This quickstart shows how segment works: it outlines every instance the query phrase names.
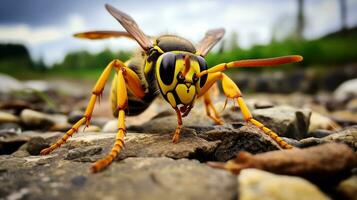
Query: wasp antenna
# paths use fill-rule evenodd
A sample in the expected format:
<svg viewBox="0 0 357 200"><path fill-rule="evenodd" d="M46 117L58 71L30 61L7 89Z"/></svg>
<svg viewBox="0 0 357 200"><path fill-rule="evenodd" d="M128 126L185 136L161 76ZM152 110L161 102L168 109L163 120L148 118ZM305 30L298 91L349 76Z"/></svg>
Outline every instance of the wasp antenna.
<svg viewBox="0 0 357 200"><path fill-rule="evenodd" d="M189 72L190 68L190 56L186 54L184 58L184 61L185 65L184 63L185 66L183 74L184 76Z"/></svg>

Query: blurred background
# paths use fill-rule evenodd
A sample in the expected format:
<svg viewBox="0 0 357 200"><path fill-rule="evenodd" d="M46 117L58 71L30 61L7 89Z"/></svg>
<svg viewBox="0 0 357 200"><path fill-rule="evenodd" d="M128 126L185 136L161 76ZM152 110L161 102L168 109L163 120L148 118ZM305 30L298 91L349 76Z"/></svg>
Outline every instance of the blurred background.
<svg viewBox="0 0 357 200"><path fill-rule="evenodd" d="M74 1L20 0L16 1L2 0L0 10L0 71L1 75L0 90L3 102L24 98L24 93L7 95L5 93L24 87L39 92L37 96L53 108L71 100L42 92L62 88L61 95L78 96L82 95L88 97L90 89L106 65L114 58L127 60L138 47L137 43L124 38L92 41L73 38L73 33L92 30L124 30L121 26L104 8L104 4L108 3L131 15L146 34L154 36L168 33L180 35L196 43L202 38L208 29L222 27L226 29L226 36L206 57L209 66L229 61L252 58L260 58L298 54L305 58L302 63L269 68L242 69L228 70L229 74L238 84L244 93L253 94L264 93L263 97L271 99L271 94L295 94L294 98L308 96L311 101L321 104L330 111L342 108L352 101L352 109L354 113L357 106L355 98L350 96L356 95L357 82L349 79L357 78L357 0L252 0L248 1L238 0L203 1L193 0L174 1L140 0L136 1L122 0L90 1L80 0ZM336 90L340 85L349 80L350 85L344 87L349 89L337 92ZM354 115L348 119L356 119Z"/></svg>

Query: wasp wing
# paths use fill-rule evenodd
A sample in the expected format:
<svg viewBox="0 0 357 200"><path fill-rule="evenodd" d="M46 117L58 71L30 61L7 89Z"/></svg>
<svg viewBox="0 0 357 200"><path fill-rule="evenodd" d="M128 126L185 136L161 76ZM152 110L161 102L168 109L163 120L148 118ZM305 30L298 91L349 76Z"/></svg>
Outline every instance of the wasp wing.
<svg viewBox="0 0 357 200"><path fill-rule="evenodd" d="M139 44L142 48L143 50L148 51L151 47L152 49L153 45L151 41L140 29L137 24L130 16L123 12L118 10L110 5L106 4L105 6L108 11L112 16L118 20L121 25L125 28L128 33L132 35L132 36Z"/></svg>
<svg viewBox="0 0 357 200"><path fill-rule="evenodd" d="M224 35L225 34L225 30L222 28L218 28L220 29L212 29L206 32L205 37L196 45L196 49L199 54L203 56L207 55L207 54L213 47L217 42L219 42Z"/></svg>
<svg viewBox="0 0 357 200"><path fill-rule="evenodd" d="M105 39L119 37L124 37L132 39L134 39L134 37L130 34L128 32L122 31L88 31L86 32L82 32L74 34L73 36L78 38L85 39L97 40L98 39Z"/></svg>

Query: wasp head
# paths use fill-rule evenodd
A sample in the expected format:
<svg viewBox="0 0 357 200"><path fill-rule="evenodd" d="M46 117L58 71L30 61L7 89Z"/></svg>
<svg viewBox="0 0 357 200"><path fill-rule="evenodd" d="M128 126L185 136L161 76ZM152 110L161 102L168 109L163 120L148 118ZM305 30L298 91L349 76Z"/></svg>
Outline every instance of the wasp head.
<svg viewBox="0 0 357 200"><path fill-rule="evenodd" d="M205 83L208 76L203 76L199 78L197 76L200 72L207 69L207 65L204 58L191 53L178 51L176 52L167 52L161 55L158 59L156 65L156 76L160 90L165 99L170 103L172 107L176 107L180 104L185 106L189 105L193 105L194 102L198 93Z"/></svg>

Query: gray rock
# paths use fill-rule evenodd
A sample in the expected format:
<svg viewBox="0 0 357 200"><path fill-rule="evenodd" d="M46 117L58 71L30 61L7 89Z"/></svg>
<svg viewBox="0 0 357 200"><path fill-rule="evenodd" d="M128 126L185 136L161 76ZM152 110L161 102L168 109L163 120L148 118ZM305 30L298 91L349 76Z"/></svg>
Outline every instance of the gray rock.
<svg viewBox="0 0 357 200"><path fill-rule="evenodd" d="M46 92L50 90L49 84L45 81L39 80L29 80L24 82L23 83L26 88L27 88L38 91L42 92Z"/></svg>
<svg viewBox="0 0 357 200"><path fill-rule="evenodd" d="M104 132L116 132L117 130L118 125L116 124L118 123L117 120L112 120L108 121L103 127L102 130Z"/></svg>
<svg viewBox="0 0 357 200"><path fill-rule="evenodd" d="M334 99L340 102L348 101L349 99L356 98L357 96L357 89L356 91L357 85L357 79L352 79L344 82L335 90L333 95Z"/></svg>
<svg viewBox="0 0 357 200"><path fill-rule="evenodd" d="M307 109L300 109L288 106L277 106L269 108L261 109L254 109L248 105L251 111L254 118L261 122L267 127L271 129L276 132L280 136L287 137L297 139L301 139L306 137L308 132L311 111ZM222 116L226 122L230 123L240 121L244 121L241 112L237 107L232 109L227 109L223 112Z"/></svg>
<svg viewBox="0 0 357 200"><path fill-rule="evenodd" d="M48 114L36 111L34 110L26 109L21 112L20 117L25 126L31 128L48 129L52 127L53 126L66 126L68 125L67 121L67 117L65 115L57 114Z"/></svg>
<svg viewBox="0 0 357 200"><path fill-rule="evenodd" d="M12 123L4 123L0 124L0 132L3 131L21 132L21 127L18 123L14 123L10 122Z"/></svg>
<svg viewBox="0 0 357 200"><path fill-rule="evenodd" d="M67 160L72 160L77 159L83 157L92 156L101 152L103 148L99 146L89 146L87 147L80 147L73 149L69 151L66 157Z"/></svg>
<svg viewBox="0 0 357 200"><path fill-rule="evenodd" d="M201 137L213 141L220 140L222 141L216 150L215 149L214 160L221 161L226 161L235 157L238 152L243 151L247 151L251 153L259 153L276 150L280 149L280 147L259 129L252 125L243 123L240 123L241 127L235 129L222 127L208 131L198 135Z"/></svg>
<svg viewBox="0 0 357 200"><path fill-rule="evenodd" d="M354 175L342 181L341 182L337 187L337 191L345 198L351 200L357 200L357 175Z"/></svg>
<svg viewBox="0 0 357 200"><path fill-rule="evenodd" d="M39 155L39 154L41 150L50 146L50 143L43 138L41 137L32 137L34 138L29 138L31 139L27 142L27 146L26 149L29 153L31 155Z"/></svg>
<svg viewBox="0 0 357 200"><path fill-rule="evenodd" d="M26 109L21 112L20 117L22 121L26 126L34 128L39 128L46 129L54 125L55 123L52 119L47 116L49 115L40 112L28 109Z"/></svg>
<svg viewBox="0 0 357 200"><path fill-rule="evenodd" d="M177 159L182 158L193 158L201 160L206 160L212 156L220 141L207 141L199 137L195 136L193 130L183 130L179 143L173 144L171 140L172 136L171 134L149 134L127 133L125 140L125 148L119 156L119 160L128 157L161 157L163 156ZM77 134L68 140L67 145L71 148L83 148L86 146L91 146L95 145L101 147L105 150L101 154L94 157L94 158L98 159L102 157L112 148L115 139L115 133L102 133L98 134L92 133L87 133L83 134Z"/></svg>
<svg viewBox="0 0 357 200"><path fill-rule="evenodd" d="M20 136L16 136L14 137L0 138L0 155L5 154L11 154L17 150L24 144L28 141L28 138L26 137Z"/></svg>
<svg viewBox="0 0 357 200"><path fill-rule="evenodd" d="M285 200L287 199L292 200L308 200L312 199L317 200L328 200L329 198L323 193L317 187L306 180L298 177L289 176L281 175L274 175L274 174L256 169L245 169L241 171L238 180L239 200L256 200L264 198L264 199Z"/></svg>
<svg viewBox="0 0 357 200"><path fill-rule="evenodd" d="M17 90L21 90L25 88L24 87L21 82L10 76L4 74L0 74L0 81L1 85L0 89L0 93L6 93Z"/></svg>
<svg viewBox="0 0 357 200"><path fill-rule="evenodd" d="M277 133L281 136L288 137L296 139L301 139L306 137L308 131L310 118L311 114L311 111L306 109L298 109L288 106L278 106L273 108L261 109L257 109L252 112L253 116L267 126Z"/></svg>
<svg viewBox="0 0 357 200"><path fill-rule="evenodd" d="M41 161L34 158L32 160L16 159L0 159L0 168L2 170L0 194L5 198L26 188L26 199L115 199L119 198L124 199L214 199L232 199L236 198L236 191L237 185L236 178L228 173L223 171L210 168L196 161L184 159L176 160L168 158L128 158L122 161L113 163L108 169L100 173L94 174L90 174L87 163L75 162L64 160L58 160L54 161L49 158L42 158L41 162L46 164L37 164Z"/></svg>
<svg viewBox="0 0 357 200"><path fill-rule="evenodd" d="M357 126L349 126L351 127L347 127L342 130L341 130L322 138L318 138L312 137L304 139L299 141L299 147L307 147L325 143L334 142L340 143L344 143L351 147L354 151L357 151Z"/></svg>
<svg viewBox="0 0 357 200"><path fill-rule="evenodd" d="M0 124L5 123L18 123L20 120L18 116L17 118L17 116L10 113L5 112L1 111L0 112Z"/></svg>

